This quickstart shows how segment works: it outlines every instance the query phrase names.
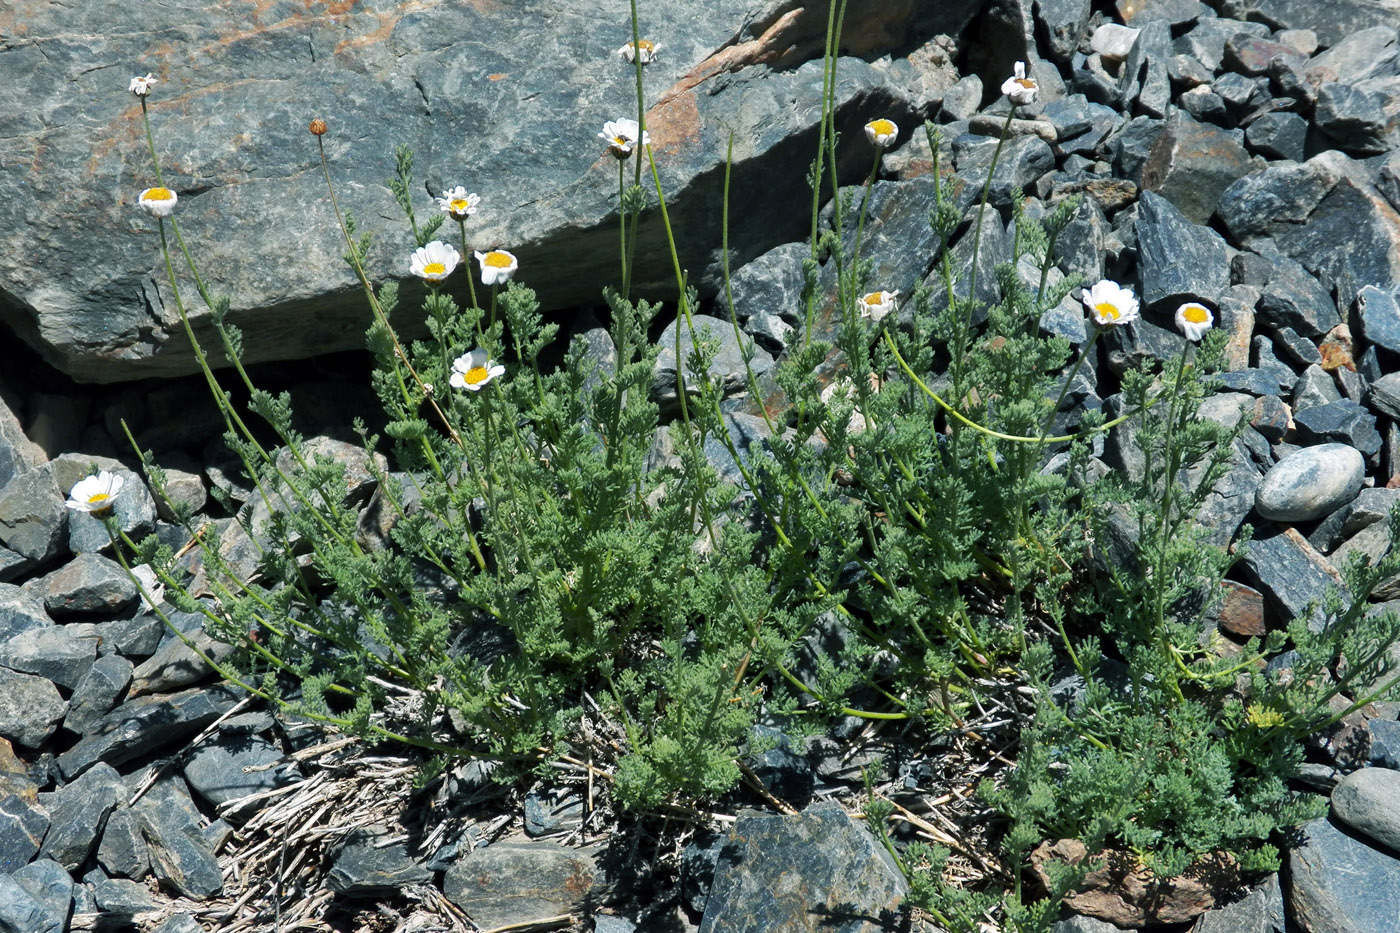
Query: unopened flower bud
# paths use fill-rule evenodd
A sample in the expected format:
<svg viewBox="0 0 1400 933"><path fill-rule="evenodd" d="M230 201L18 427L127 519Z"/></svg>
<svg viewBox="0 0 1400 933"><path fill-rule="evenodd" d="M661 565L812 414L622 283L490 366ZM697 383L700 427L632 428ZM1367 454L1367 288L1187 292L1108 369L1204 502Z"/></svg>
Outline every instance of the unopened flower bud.
<svg viewBox="0 0 1400 933"><path fill-rule="evenodd" d="M309 131L316 136L321 136L325 134L328 128L324 119L316 118L311 121L309 125Z"/></svg>

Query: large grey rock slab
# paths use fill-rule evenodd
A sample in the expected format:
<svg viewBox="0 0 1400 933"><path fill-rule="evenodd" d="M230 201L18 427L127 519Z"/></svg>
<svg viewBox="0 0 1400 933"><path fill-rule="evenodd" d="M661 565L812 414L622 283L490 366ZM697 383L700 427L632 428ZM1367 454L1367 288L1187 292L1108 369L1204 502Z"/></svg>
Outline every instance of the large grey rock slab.
<svg viewBox="0 0 1400 933"><path fill-rule="evenodd" d="M1317 35L1318 41L1325 46L1334 46L1349 35L1365 28L1387 23L1394 25L1398 19L1394 7L1380 0L1329 0L1325 3L1319 3L1314 0L1230 0L1228 14L1267 24L1274 29L1312 29Z"/></svg>
<svg viewBox="0 0 1400 933"><path fill-rule="evenodd" d="M72 778L100 761L118 765L162 746L178 742L203 728L228 711L237 701L240 691L226 685L202 689L193 689L174 694L144 697L128 701L97 721L80 741L58 757L58 766L65 776Z"/></svg>
<svg viewBox="0 0 1400 933"><path fill-rule="evenodd" d="M1347 595L1340 576L1336 569L1293 528L1286 528L1281 531L1274 529L1258 533L1251 541L1240 564L1249 582L1264 594L1277 619L1285 622L1304 615L1311 608L1308 625L1318 631L1324 620L1320 605L1329 587L1336 587Z"/></svg>
<svg viewBox="0 0 1400 933"><path fill-rule="evenodd" d="M1393 933L1396 917L1400 915L1400 862L1393 855L1338 827L1331 819L1323 818L1302 826L1302 842L1288 853L1288 872L1291 883L1290 904L1294 915L1304 930L1315 933Z"/></svg>
<svg viewBox="0 0 1400 933"><path fill-rule="evenodd" d="M361 346L370 315L359 298L319 176L317 146L305 127L314 116L327 119L326 150L342 201L375 238L368 272L373 279L406 278L411 239L385 182L393 174L395 145L415 148L419 220L437 211L429 196L463 183L484 199L468 230L472 248L511 248L522 262L518 277L554 309L593 300L619 273L610 261L616 241L617 170L596 137L604 121L635 113L633 73L614 52L630 35L628 1L608 0L584 7L561 0L530 0L507 7L373 0L348 6L280 6L251 21L243 7L182 3L135 9L117 0L98 0L74 11L39 0L15 0L7 12L26 28L6 52L11 99L3 124L9 157L0 170L0 300L4 321L54 365L80 380L106 382L193 372L194 363L160 262L156 222L137 211L136 195L154 182L138 102L127 92L128 72L91 64L115 62L160 78L147 102L166 184L182 196L175 215L209 282L229 297L248 360L286 359ZM642 30L663 47L646 74L649 128L684 268L701 288L714 289L719 269L717 229L727 144L733 133L732 203L783 207L733 213L730 239L740 261L801 235L804 213L785 209L808 198L805 176L819 124L825 10L776 0L657 0L642 7ZM853 142L874 114L914 127L930 98L901 89L868 61L939 34L960 36L982 0L929 4L903 1L852 5L843 32L843 59L837 88L838 130ZM674 296L674 277L657 210L642 220L633 282L641 291ZM868 146L841 146L839 173L852 182L869 168ZM210 336L209 317L191 289L198 333ZM951 64L932 79L957 80Z"/></svg>
<svg viewBox="0 0 1400 933"><path fill-rule="evenodd" d="M72 782L59 789L51 798L50 814L52 825L39 854L41 858L50 858L71 872L79 868L96 847L103 825L123 794L124 786L120 775L110 766L99 763Z"/></svg>
<svg viewBox="0 0 1400 933"><path fill-rule="evenodd" d="M91 666L97 651L97 638L85 632L77 625L30 629L0 642L0 664L11 669L44 677L67 689L73 689Z"/></svg>
<svg viewBox="0 0 1400 933"><path fill-rule="evenodd" d="M836 933L870 933L893 928L908 885L886 851L863 826L855 823L837 803L818 803L793 816L744 812L734 824L720 855L719 865L699 933L759 933L776 930L827 930Z"/></svg>
<svg viewBox="0 0 1400 933"><path fill-rule="evenodd" d="M26 912L28 925L7 927L10 911L6 909L0 912L0 929L14 929L27 933L65 933L72 905L74 885L68 873L56 863L47 859L40 859L17 870L8 877L33 899L34 910ZM9 908L10 898L0 894L0 899Z"/></svg>
<svg viewBox="0 0 1400 933"><path fill-rule="evenodd" d="M447 868L442 881L443 893L467 914L479 928L486 929L517 924L523 925L571 911L584 902L604 884L595 849L566 847L553 842L541 840L526 842L499 842L474 851Z"/></svg>
<svg viewBox="0 0 1400 933"><path fill-rule="evenodd" d="M202 832L203 818L179 777L167 777L156 782L133 808L141 817L143 833L148 841L152 871L163 886L181 896L204 901L222 890L222 871L212 848Z"/></svg>
<svg viewBox="0 0 1400 933"><path fill-rule="evenodd" d="M1146 308L1174 312L1184 302L1208 303L1214 306L1230 283L1230 264L1225 241L1210 228L1192 222L1166 198L1151 191L1143 191L1139 203L1140 210L1135 224L1139 255L1139 270L1142 286L1141 300Z"/></svg>

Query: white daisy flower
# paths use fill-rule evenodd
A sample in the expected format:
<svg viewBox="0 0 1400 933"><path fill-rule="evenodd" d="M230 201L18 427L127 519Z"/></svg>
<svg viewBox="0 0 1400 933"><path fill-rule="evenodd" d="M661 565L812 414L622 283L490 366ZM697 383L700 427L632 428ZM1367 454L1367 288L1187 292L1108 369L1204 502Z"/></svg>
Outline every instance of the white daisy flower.
<svg viewBox="0 0 1400 933"><path fill-rule="evenodd" d="M456 220L463 220L476 212L480 202L480 197L475 193L468 193L464 187L457 186L444 192L442 196L436 199L439 208Z"/></svg>
<svg viewBox="0 0 1400 933"><path fill-rule="evenodd" d="M1123 287L1109 280L1102 280L1086 291L1082 299L1098 326L1108 327L1126 324L1137 319L1139 315L1139 303L1131 289Z"/></svg>
<svg viewBox="0 0 1400 933"><path fill-rule="evenodd" d="M1200 303L1190 302L1181 305L1176 312L1175 319L1176 325L1190 341L1198 341L1214 326L1214 316L1210 309Z"/></svg>
<svg viewBox="0 0 1400 933"><path fill-rule="evenodd" d="M878 322L894 309L895 301L898 296L898 291L885 291L881 290L865 294L856 299L862 316Z"/></svg>
<svg viewBox="0 0 1400 933"><path fill-rule="evenodd" d="M142 77L140 76L132 77L129 84L129 91L139 97L144 97L149 94L154 84L158 83L158 79L149 73Z"/></svg>
<svg viewBox="0 0 1400 933"><path fill-rule="evenodd" d="M435 240L414 251L410 261L410 269L413 274L431 282L440 282L450 275L460 260L460 255L454 247L441 241Z"/></svg>
<svg viewBox="0 0 1400 933"><path fill-rule="evenodd" d="M598 136L608 142L612 154L619 159L627 159L638 142L639 126L637 120L627 119L606 122L603 130ZM641 146L650 146L649 132L641 131Z"/></svg>
<svg viewBox="0 0 1400 933"><path fill-rule="evenodd" d="M179 197L173 190L163 187L154 187L143 190L138 197L138 203L141 209L151 216L159 218L169 217L173 213Z"/></svg>
<svg viewBox="0 0 1400 933"><path fill-rule="evenodd" d="M452 362L452 372L449 379L450 386L476 392L492 380L505 372L504 367L489 360L485 348L476 348Z"/></svg>
<svg viewBox="0 0 1400 933"><path fill-rule="evenodd" d="M483 253L478 250L473 253L480 264L482 281L484 285L504 284L510 280L518 269L518 261L512 253L502 250L494 250Z"/></svg>
<svg viewBox="0 0 1400 933"><path fill-rule="evenodd" d="M630 41L614 52L630 64L634 63L639 56L643 65L649 64L656 60L659 46L647 39L640 39L636 47Z"/></svg>
<svg viewBox="0 0 1400 933"><path fill-rule="evenodd" d="M1013 105L1020 106L1028 105L1034 102L1038 93L1038 86L1034 79L1026 77L1026 67L1024 62L1019 61L1014 64L1014 74L1004 82L1001 88L1001 92L1008 97Z"/></svg>
<svg viewBox="0 0 1400 933"><path fill-rule="evenodd" d="M890 120L882 118L870 122L865 125L865 133L869 141L874 145L882 149L891 146L897 139L899 130L896 124Z"/></svg>
<svg viewBox="0 0 1400 933"><path fill-rule="evenodd" d="M123 486L125 480L119 475L103 470L97 474L88 476L78 481L73 487L65 504L69 508L78 511L101 514L110 509Z"/></svg>

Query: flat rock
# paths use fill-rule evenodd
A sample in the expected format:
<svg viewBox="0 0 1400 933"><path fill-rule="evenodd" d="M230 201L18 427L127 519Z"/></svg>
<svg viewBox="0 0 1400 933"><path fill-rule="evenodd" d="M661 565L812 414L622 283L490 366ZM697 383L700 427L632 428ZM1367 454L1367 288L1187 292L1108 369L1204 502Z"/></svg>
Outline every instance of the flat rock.
<svg viewBox="0 0 1400 933"><path fill-rule="evenodd" d="M27 933L64 933L73 901L74 884L67 871L51 860L39 859L13 872L9 877L27 893L38 907L37 916L31 915L31 926L22 928ZM0 929L5 921L0 916Z"/></svg>
<svg viewBox="0 0 1400 933"><path fill-rule="evenodd" d="M1274 29L1306 29L1314 31L1319 42L1325 46L1334 46L1350 35L1367 27L1393 20L1395 12L1386 3L1375 0L1330 0L1325 4L1319 4L1312 0L1251 0L1246 7L1249 19L1266 24Z"/></svg>
<svg viewBox="0 0 1400 933"><path fill-rule="evenodd" d="M1400 860L1338 826L1332 819L1323 818L1304 825L1301 829L1302 842L1289 852L1287 860L1290 889L1289 903L1293 913L1305 930L1333 933L1393 933L1396 917L1400 915Z"/></svg>
<svg viewBox="0 0 1400 933"><path fill-rule="evenodd" d="M820 929L841 933L869 933L890 928L907 889L905 879L883 848L863 826L854 822L838 804L819 802L794 817L742 811L727 837L699 933L758 933L762 931Z"/></svg>
<svg viewBox="0 0 1400 933"><path fill-rule="evenodd" d="M1382 768L1362 768L1344 777L1333 790L1331 797L1332 815L1373 842L1386 847L1395 853L1400 853L1400 772Z"/></svg>
<svg viewBox="0 0 1400 933"><path fill-rule="evenodd" d="M1221 295L1230 284L1230 264L1224 240L1213 230L1189 221L1168 199L1145 189L1139 199L1140 211L1135 225L1139 252L1139 270L1142 286L1141 300L1147 309L1168 309L1173 313L1181 303L1191 301L1216 305Z"/></svg>
<svg viewBox="0 0 1400 933"><path fill-rule="evenodd" d="M235 705L242 692L228 685L188 690L175 694L136 698L123 704L97 721L78 743L58 756L58 765L65 776L73 777L100 761L118 765L165 745L177 743L208 725Z"/></svg>
<svg viewBox="0 0 1400 933"><path fill-rule="evenodd" d="M379 840L387 831L376 833L369 830L355 830L340 844L334 848L330 856L332 864L326 879L327 887L339 894L358 897L378 897L391 895L408 885L429 883L433 875L422 863L409 855L407 841L399 841L389 845L378 845Z"/></svg>
<svg viewBox="0 0 1400 933"><path fill-rule="evenodd" d="M9 160L0 171L0 231L54 248L8 252L0 261L7 323L58 368L83 381L109 382L194 371L159 255L156 224L134 206L152 174L138 102L126 90L128 75L79 63L126 62L161 78L147 102L166 183L181 195L177 216L206 279L228 294L247 360L298 359L315 353L362 348L367 315L324 191L313 181L318 149L305 127L312 117L327 118L326 151L342 203L374 238L369 276L406 279L411 235L384 182L394 174L394 145L415 144L418 217L437 213L427 195L466 182L484 198L470 229L474 248L510 248L521 258L520 280L537 290L547 310L593 302L618 273L615 264L597 262L598 239L616 240L616 166L595 137L603 122L635 109L633 73L613 52L627 36L628 3L610 0L587 9L557 0L512 9L377 0L347 8L280 6L250 25L245 10L211 6L192 21L185 9L153 6L137 18L127 4L104 0L76 19L43 0L16 0L9 11L26 28L13 65ZM825 14L809 6L778 10L766 0L658 0L641 14L665 49L646 73L650 134L679 240L680 264L703 290L715 290L719 269L713 222L719 213L727 139L734 132L733 203L801 203L808 195L803 171L790 171L793 153L814 151L821 110ZM925 10L909 2L853 8L845 24L837 106L842 138L856 140L873 112L912 127L928 96L907 100L871 61L927 35L960 36L982 3L958 0ZM642 293L674 295L674 273L657 211L648 211L639 231L634 282ZM741 212L732 219L731 242L743 260L801 236L802 212L794 211L788 227L766 212ZM852 182L868 168L869 148L844 146L837 172ZM208 315L192 293L198 333L210 336Z"/></svg>
<svg viewBox="0 0 1400 933"><path fill-rule="evenodd" d="M486 929L536 921L570 912L599 892L594 889L603 883L602 872L596 861L598 852L587 848L570 848L545 840L528 842L500 842L473 851L447 869L442 880L443 893L469 916L479 928Z"/></svg>
<svg viewBox="0 0 1400 933"><path fill-rule="evenodd" d="M54 733L68 710L69 703L63 699L54 683L46 678L16 671L0 666L0 736L31 748L38 748Z"/></svg>
<svg viewBox="0 0 1400 933"><path fill-rule="evenodd" d="M256 736L220 735L217 739L203 743L191 753L183 768L184 775L191 789L216 807L235 799L286 785L303 777L296 764L287 760L283 752L267 740Z"/></svg>
<svg viewBox="0 0 1400 933"><path fill-rule="evenodd" d="M116 561L96 553L89 552L80 554L67 564L43 578L43 590L46 609L55 616L79 613L94 613L115 614L132 605L137 600L138 592L136 585Z"/></svg>
<svg viewBox="0 0 1400 933"><path fill-rule="evenodd" d="M50 858L71 872L77 870L96 848L101 828L123 794L125 788L120 775L110 766L99 763L72 782L58 789L51 798L50 813L53 824L39 854L41 858Z"/></svg>
<svg viewBox="0 0 1400 933"><path fill-rule="evenodd" d="M1198 122L1182 111L1176 111L1169 116L1151 148L1142 169L1141 184L1143 189L1157 193L1171 202L1191 224L1207 224L1214 214L1221 194L1252 168L1248 153L1238 139L1238 132L1232 134L1213 124Z"/></svg>
<svg viewBox="0 0 1400 933"><path fill-rule="evenodd" d="M1324 621L1320 605L1323 596L1330 586L1342 587L1340 576L1328 561L1319 553L1294 528L1258 533L1250 542L1240 565L1251 584L1264 593L1277 618L1285 621L1303 616L1313 606L1308 625L1316 631Z"/></svg>
<svg viewBox="0 0 1400 933"><path fill-rule="evenodd" d="M1262 517L1283 522L1306 521L1324 516L1352 500L1361 486L1365 475L1365 464L1361 452L1344 444L1331 443L1305 448L1281 460L1267 473L1256 494L1255 508Z"/></svg>
<svg viewBox="0 0 1400 933"><path fill-rule="evenodd" d="M96 637L85 632L76 624L27 630L0 642L0 664L11 669L44 677L61 687L73 689L92 665L97 651Z"/></svg>
<svg viewBox="0 0 1400 933"><path fill-rule="evenodd" d="M165 888L181 896L203 901L222 891L221 870L212 848L201 833L204 820L179 777L159 779L133 808L141 816L143 833L148 841L151 866L156 877Z"/></svg>

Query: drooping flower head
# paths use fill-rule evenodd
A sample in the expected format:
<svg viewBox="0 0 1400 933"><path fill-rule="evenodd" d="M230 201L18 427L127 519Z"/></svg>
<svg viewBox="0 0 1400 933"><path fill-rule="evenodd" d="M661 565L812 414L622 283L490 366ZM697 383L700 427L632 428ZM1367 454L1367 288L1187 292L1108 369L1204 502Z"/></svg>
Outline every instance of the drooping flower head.
<svg viewBox="0 0 1400 933"><path fill-rule="evenodd" d="M73 487L65 504L68 508L78 511L101 514L112 507L124 484L123 477L102 469L98 474L88 476L78 481Z"/></svg>
<svg viewBox="0 0 1400 933"><path fill-rule="evenodd" d="M859 297L857 301L862 317L869 318L877 323L894 309L895 301L898 296L899 291L885 291L881 290L865 294Z"/></svg>
<svg viewBox="0 0 1400 933"><path fill-rule="evenodd" d="M179 197L173 190L163 187L154 187L143 190L138 197L138 203L142 210L154 217L161 218L168 217L173 213Z"/></svg>
<svg viewBox="0 0 1400 933"><path fill-rule="evenodd" d="M608 142L612 154L619 160L628 158L638 143L639 126L636 120L627 119L606 122L602 131L597 135ZM642 146L650 145L649 132L640 131L640 141Z"/></svg>
<svg viewBox="0 0 1400 933"><path fill-rule="evenodd" d="M1013 105L1020 106L1028 105L1034 102L1038 93L1038 86L1034 79L1027 77L1025 62L1019 61L1014 64L1014 74L1004 82L1001 88L1001 92L1008 97Z"/></svg>
<svg viewBox="0 0 1400 933"><path fill-rule="evenodd" d="M475 392L478 391L493 379L505 373L504 366L495 363L488 358L486 350L482 348L476 348L452 362L452 372L449 378L449 385Z"/></svg>
<svg viewBox="0 0 1400 933"><path fill-rule="evenodd" d="M464 220L476 212L480 202L480 197L475 193L468 193L464 187L457 186L443 192L442 196L436 199L439 209L448 214L455 220Z"/></svg>
<svg viewBox="0 0 1400 933"><path fill-rule="evenodd" d="M1123 287L1109 280L1102 280L1084 292L1083 301L1098 326L1108 327L1126 324L1137 319L1139 315L1139 303L1131 289Z"/></svg>
<svg viewBox="0 0 1400 933"><path fill-rule="evenodd" d="M460 255L454 247L441 241L435 240L414 251L410 261L410 269L413 274L431 282L440 282L449 276L460 260Z"/></svg>
<svg viewBox="0 0 1400 933"><path fill-rule="evenodd" d="M328 130L327 122L321 118L315 118L308 124L308 129L311 134L319 137L325 135Z"/></svg>
<svg viewBox="0 0 1400 933"><path fill-rule="evenodd" d="M630 64L634 63L639 58L643 65L649 64L656 60L660 46L647 39L640 39L636 47L629 41L614 53L623 58Z"/></svg>
<svg viewBox="0 0 1400 933"><path fill-rule="evenodd" d="M898 136L898 126L892 121L881 117L866 124L864 129L868 140L874 145L882 149L887 148L895 142Z"/></svg>
<svg viewBox="0 0 1400 933"><path fill-rule="evenodd" d="M483 253L477 250L474 254L480 264L482 281L484 285L505 284L510 280L518 269L518 261L512 253L502 250L494 250Z"/></svg>
<svg viewBox="0 0 1400 933"><path fill-rule="evenodd" d="M158 83L158 79L152 74L147 73L144 77L140 76L132 77L129 84L129 91L138 97L146 97L150 92L154 84Z"/></svg>
<svg viewBox="0 0 1400 933"><path fill-rule="evenodd" d="M1181 305L1176 312L1175 320L1176 325L1190 341L1198 341L1214 326L1214 316L1210 309L1200 303L1190 302Z"/></svg>

